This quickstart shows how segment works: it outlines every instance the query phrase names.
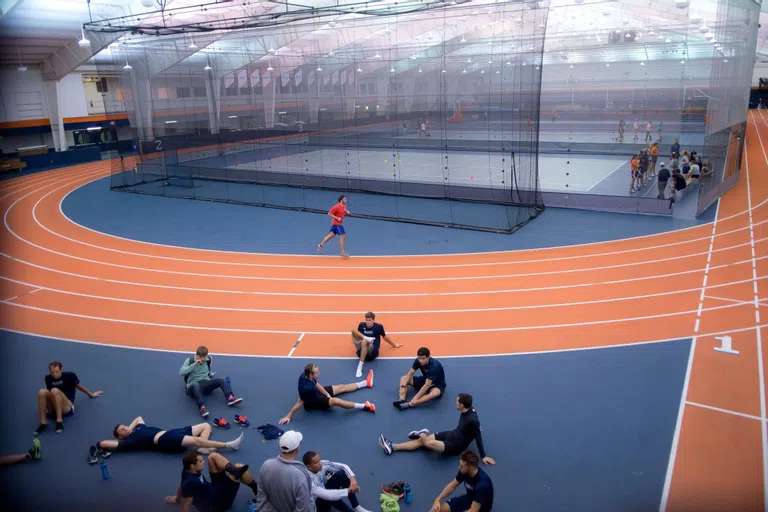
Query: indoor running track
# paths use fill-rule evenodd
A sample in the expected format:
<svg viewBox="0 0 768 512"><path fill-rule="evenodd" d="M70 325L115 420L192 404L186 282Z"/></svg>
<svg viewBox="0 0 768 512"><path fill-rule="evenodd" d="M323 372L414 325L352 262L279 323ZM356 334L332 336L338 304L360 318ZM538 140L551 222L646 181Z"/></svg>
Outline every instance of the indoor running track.
<svg viewBox="0 0 768 512"><path fill-rule="evenodd" d="M19 363L26 375L13 379L13 403L28 410L53 350L83 363L91 352L90 369L71 367L91 389L107 389L104 399L80 405L77 410L104 407L112 395L131 400L131 382L152 380L154 372L167 372L170 387L145 400L145 409L163 410L163 399L185 403L176 372L185 355L204 343L213 353L242 356L218 359L217 366L231 366L227 373L242 371L240 390L253 386L267 393L247 413L258 422L275 422L292 404L296 378L309 358L327 358L324 383L354 381L348 330L371 309L404 348L397 352L384 344L377 368L377 420L341 414L317 418L300 411L294 424L307 435L317 425L331 437L342 435L327 423L330 416L352 429L347 441L326 439L366 455L356 465L370 464L361 474L366 508L374 508L383 475L399 479L398 466L417 467L423 454L406 454L387 459L374 444L380 430L398 440L403 416L416 428L425 417L451 429L456 420L450 397L434 407L400 413L390 408L398 378L419 346L428 345L447 368L450 393L472 391L478 404L507 386L512 386L480 408L489 454L498 458L498 467L486 469L497 484L498 510L570 509L766 510L766 417L763 336L768 306L764 280L768 273L768 115L752 110L741 182L720 201L715 222L677 231L609 242L523 251L422 256L338 258L209 251L144 243L99 233L76 224L63 215L60 205L67 193L109 173L105 161L36 174L0 183L3 218L0 319L6 364ZM648 416L661 415L654 448L656 479L639 487L609 477L622 446L643 453L648 431L626 434L627 425L653 421ZM405 477L419 483L414 509L425 508L451 477L454 463L430 459L439 475ZM4 438L27 439L35 425L32 413L6 408L14 433L3 422ZM543 476L534 482L532 466L555 466L560 458L571 461L556 487ZM50 448L47 453L69 453L74 473L87 470L84 446ZM32 465L2 471L9 482L23 474L28 486L36 483ZM76 492L79 485L98 486L97 475L88 474L57 493ZM115 478L110 491L130 495L134 480ZM101 423L129 422L137 413L121 408L122 416L97 419ZM576 435L568 426L586 411L593 411L578 424L595 432ZM284 397L273 403L275 380L285 381ZM246 460L256 467L275 450L262 447L259 460ZM629 358L621 363L603 361L611 354ZM593 378L603 379L577 392L573 389ZM62 442L49 433L43 446ZM585 435L596 444L584 452ZM173 494L173 475L163 485ZM74 504L78 494L63 497ZM104 346L149 349L134 351ZM117 456L109 462L120 469Z"/></svg>

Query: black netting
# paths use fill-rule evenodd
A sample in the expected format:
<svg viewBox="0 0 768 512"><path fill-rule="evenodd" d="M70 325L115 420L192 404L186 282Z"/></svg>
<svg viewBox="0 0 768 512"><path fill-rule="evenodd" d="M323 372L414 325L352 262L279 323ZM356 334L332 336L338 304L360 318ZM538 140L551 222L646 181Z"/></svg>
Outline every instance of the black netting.
<svg viewBox="0 0 768 512"><path fill-rule="evenodd" d="M112 51L112 61L99 63L100 74L117 77L121 105L127 112L138 157L135 165L116 165L110 185L115 190L325 212L340 193L349 195L349 208L355 215L513 233L543 209L538 177L539 121L542 53L547 10L510 2L477 8L469 4L438 3L424 9L410 1L408 9L388 6L352 13L320 9L267 25L237 30L221 25L211 32L185 27L185 33L165 28L154 38L127 35Z"/></svg>

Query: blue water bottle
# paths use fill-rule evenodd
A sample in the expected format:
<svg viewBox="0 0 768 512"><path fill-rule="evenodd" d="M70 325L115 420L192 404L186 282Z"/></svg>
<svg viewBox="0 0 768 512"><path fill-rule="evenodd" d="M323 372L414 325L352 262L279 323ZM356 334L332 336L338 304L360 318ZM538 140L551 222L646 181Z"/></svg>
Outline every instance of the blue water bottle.
<svg viewBox="0 0 768 512"><path fill-rule="evenodd" d="M411 488L410 484L405 484L404 488L404 492L405 496L404 500L406 504L411 504L412 502L412 495Z"/></svg>
<svg viewBox="0 0 768 512"><path fill-rule="evenodd" d="M100 465L103 480L108 480L110 477L107 467L107 465L106 461L102 461Z"/></svg>
<svg viewBox="0 0 768 512"><path fill-rule="evenodd" d="M256 512L255 503L254 505L253 501L249 501L248 506L248 512Z"/></svg>
<svg viewBox="0 0 768 512"><path fill-rule="evenodd" d="M225 379L228 390L231 392L231 380L229 376L227 376L226 379Z"/></svg>

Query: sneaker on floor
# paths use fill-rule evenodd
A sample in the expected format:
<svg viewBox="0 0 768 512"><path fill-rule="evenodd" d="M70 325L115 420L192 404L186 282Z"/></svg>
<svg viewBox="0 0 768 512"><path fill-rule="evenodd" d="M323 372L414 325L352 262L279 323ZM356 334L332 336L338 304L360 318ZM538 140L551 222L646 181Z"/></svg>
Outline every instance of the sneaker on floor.
<svg viewBox="0 0 768 512"><path fill-rule="evenodd" d="M420 435L423 434L429 435L430 431L427 429L422 429L420 430L412 431L408 434L408 438L412 440L418 439L422 436Z"/></svg>
<svg viewBox="0 0 768 512"><path fill-rule="evenodd" d="M209 410L208 412L206 405L205 407L204 405L200 407L200 413L203 418L204 416L204 418L209 416Z"/></svg>
<svg viewBox="0 0 768 512"><path fill-rule="evenodd" d="M88 464L92 465L97 463L99 454L96 446L94 445L90 447L89 452L87 459Z"/></svg>
<svg viewBox="0 0 768 512"><path fill-rule="evenodd" d="M102 449L98 444L94 447L96 447L97 454L100 458L105 459L110 457L112 453L112 452Z"/></svg>
<svg viewBox="0 0 768 512"><path fill-rule="evenodd" d="M56 422L56 433L60 433L64 430L63 423L61 422Z"/></svg>
<svg viewBox="0 0 768 512"><path fill-rule="evenodd" d="M384 451L387 455L392 455L394 451L392 443L386 439L383 435L379 435L379 444Z"/></svg>
<svg viewBox="0 0 768 512"><path fill-rule="evenodd" d="M241 398L236 398L234 395L230 394L227 398L228 406L232 406L240 403L244 400Z"/></svg>
<svg viewBox="0 0 768 512"><path fill-rule="evenodd" d="M374 382L374 374L372 369L369 371L366 379L367 387L371 388L373 386Z"/></svg>
<svg viewBox="0 0 768 512"><path fill-rule="evenodd" d="M375 413L375 406L374 404L367 401L364 404L364 409L369 411L370 412Z"/></svg>
<svg viewBox="0 0 768 512"><path fill-rule="evenodd" d="M398 400L393 402L393 406L398 409L401 409L400 405L406 402L406 400Z"/></svg>
<svg viewBox="0 0 768 512"><path fill-rule="evenodd" d="M40 460L41 456L41 444L38 438L33 438L32 445L29 451L29 454L32 460Z"/></svg>
<svg viewBox="0 0 768 512"><path fill-rule="evenodd" d="M41 433L46 429L48 425L46 424L48 423L44 424L41 423L36 430L35 429L34 435L37 435Z"/></svg>

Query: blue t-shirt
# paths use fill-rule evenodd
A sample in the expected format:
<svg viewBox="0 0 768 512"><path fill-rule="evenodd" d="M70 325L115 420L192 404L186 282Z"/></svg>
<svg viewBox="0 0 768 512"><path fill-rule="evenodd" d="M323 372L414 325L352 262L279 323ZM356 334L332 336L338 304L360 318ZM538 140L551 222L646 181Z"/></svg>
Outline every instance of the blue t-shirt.
<svg viewBox="0 0 768 512"><path fill-rule="evenodd" d="M74 404L77 386L80 382L77 376L74 372L62 372L61 378L55 381L50 374L45 376L46 387L49 391L56 387L58 389Z"/></svg>
<svg viewBox="0 0 768 512"><path fill-rule="evenodd" d="M152 449L155 447L154 438L159 432L163 431L163 429L155 427L149 427L142 423L137 425L132 433L126 439L120 440L116 451L126 451Z"/></svg>
<svg viewBox="0 0 768 512"><path fill-rule="evenodd" d="M315 386L317 382L315 379L310 379L306 377L303 373L299 378L298 383L298 391L300 399L306 402L316 400L320 395Z"/></svg>
<svg viewBox="0 0 768 512"><path fill-rule="evenodd" d="M415 360L412 367L415 370L421 370L426 379L432 380L433 386L440 388L442 391L446 386L445 376L443 368L441 364L437 359L430 357L426 366L421 366L417 357Z"/></svg>
<svg viewBox="0 0 768 512"><path fill-rule="evenodd" d="M377 351L380 347L381 341L382 336L386 335L383 325L378 323L374 323L370 329L365 322L360 322L357 330L365 336L374 338L373 346Z"/></svg>
<svg viewBox="0 0 768 512"><path fill-rule="evenodd" d="M211 482L208 482L202 474L193 474L186 471L182 470L181 483L181 494L183 498L193 498L192 504L201 512L209 512L211 509L211 496L213 487Z"/></svg>
<svg viewBox="0 0 768 512"><path fill-rule="evenodd" d="M479 467L477 473L473 478L458 472L456 476L456 481L460 483L464 483L467 495L473 502L477 502L481 504L480 512L488 512L492 510L494 493L491 478Z"/></svg>

